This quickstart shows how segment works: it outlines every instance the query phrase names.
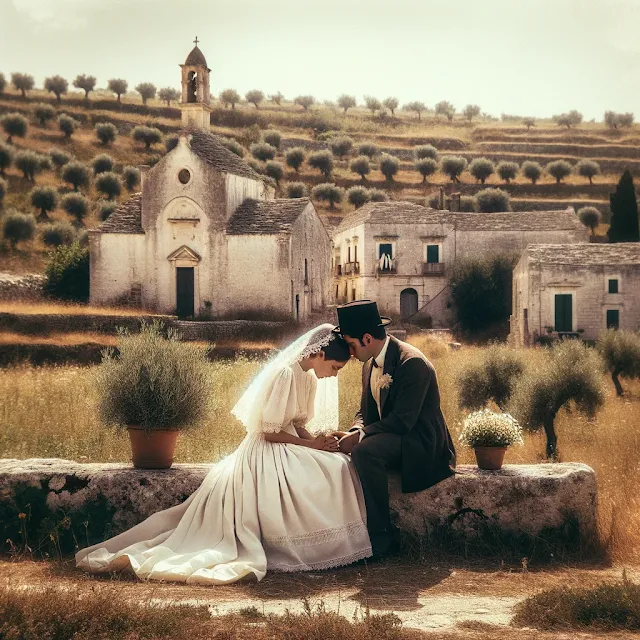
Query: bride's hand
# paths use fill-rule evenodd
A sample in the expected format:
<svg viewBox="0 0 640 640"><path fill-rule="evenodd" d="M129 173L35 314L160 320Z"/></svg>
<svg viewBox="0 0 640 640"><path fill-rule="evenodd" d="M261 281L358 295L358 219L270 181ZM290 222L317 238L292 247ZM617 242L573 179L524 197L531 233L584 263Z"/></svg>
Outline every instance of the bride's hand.
<svg viewBox="0 0 640 640"><path fill-rule="evenodd" d="M311 440L312 448L319 450L334 452L338 452L339 448L337 439L334 436L320 435Z"/></svg>

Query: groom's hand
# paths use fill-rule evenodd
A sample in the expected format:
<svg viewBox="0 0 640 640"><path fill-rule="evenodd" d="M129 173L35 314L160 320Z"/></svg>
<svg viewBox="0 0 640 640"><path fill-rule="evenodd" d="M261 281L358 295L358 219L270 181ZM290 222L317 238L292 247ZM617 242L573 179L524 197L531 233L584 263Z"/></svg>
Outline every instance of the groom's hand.
<svg viewBox="0 0 640 640"><path fill-rule="evenodd" d="M353 431L355 432L349 433L340 440L339 445L339 451L346 454L350 454L355 445L359 443L360 437L360 433L357 431Z"/></svg>
<svg viewBox="0 0 640 640"><path fill-rule="evenodd" d="M338 438L339 439L340 439L347 435L348 433L349 432L341 431L332 431L330 435Z"/></svg>

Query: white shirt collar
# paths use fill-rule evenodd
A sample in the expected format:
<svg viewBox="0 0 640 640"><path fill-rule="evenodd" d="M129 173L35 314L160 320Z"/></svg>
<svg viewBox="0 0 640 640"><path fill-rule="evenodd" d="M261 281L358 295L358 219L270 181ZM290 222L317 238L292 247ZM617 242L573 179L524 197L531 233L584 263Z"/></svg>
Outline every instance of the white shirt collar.
<svg viewBox="0 0 640 640"><path fill-rule="evenodd" d="M390 335L387 335L384 346L381 351L375 359L376 363L381 370L383 369L387 350L390 339Z"/></svg>

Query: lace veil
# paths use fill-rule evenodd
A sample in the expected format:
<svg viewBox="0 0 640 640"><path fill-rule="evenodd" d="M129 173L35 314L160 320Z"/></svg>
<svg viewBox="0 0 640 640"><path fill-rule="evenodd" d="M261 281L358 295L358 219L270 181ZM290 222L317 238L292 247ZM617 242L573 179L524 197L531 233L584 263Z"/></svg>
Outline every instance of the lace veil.
<svg viewBox="0 0 640 640"><path fill-rule="evenodd" d="M259 430L263 407L280 371L309 356L320 351L323 346L327 346L336 336L332 331L335 326L325 323L314 328L304 334L270 360L256 376L230 412L245 426L248 433ZM305 427L311 432L334 430L338 429L339 409L338 383L336 377L319 378L314 403L314 417Z"/></svg>

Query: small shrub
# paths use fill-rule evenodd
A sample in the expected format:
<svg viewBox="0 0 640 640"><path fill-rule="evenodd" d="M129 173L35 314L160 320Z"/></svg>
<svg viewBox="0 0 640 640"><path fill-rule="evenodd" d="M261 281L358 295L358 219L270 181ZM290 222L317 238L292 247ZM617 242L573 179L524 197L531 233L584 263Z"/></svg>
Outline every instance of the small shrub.
<svg viewBox="0 0 640 640"><path fill-rule="evenodd" d="M56 111L54 107L46 103L41 103L34 106L34 115L40 126L40 127L45 128L48 122L52 120L56 117Z"/></svg>
<svg viewBox="0 0 640 640"><path fill-rule="evenodd" d="M122 183L120 177L116 174L112 172L106 172L100 174L96 179L95 184L96 190L103 194L108 199L114 199L122 193Z"/></svg>
<svg viewBox="0 0 640 640"><path fill-rule="evenodd" d="M107 154L101 154L94 157L91 164L94 172L96 176L102 173L109 172L113 171L114 163L113 158Z"/></svg>
<svg viewBox="0 0 640 640"><path fill-rule="evenodd" d="M360 176L362 180L366 180L366 176L370 173L371 169L369 158L365 155L361 155L351 161L350 166L350 170Z"/></svg>
<svg viewBox="0 0 640 640"><path fill-rule="evenodd" d="M334 168L334 163L333 154L328 150L320 150L310 154L307 161L310 167L318 170L326 178L330 177Z"/></svg>
<svg viewBox="0 0 640 640"><path fill-rule="evenodd" d="M36 222L33 216L24 214L14 210L7 213L2 219L2 229L4 239L8 241L14 250L18 243L30 240L33 238L36 227Z"/></svg>
<svg viewBox="0 0 640 640"><path fill-rule="evenodd" d="M142 126L136 126L131 133L132 137L135 141L144 143L146 151L150 149L152 145L160 143L162 140L162 132L158 129L154 127Z"/></svg>
<svg viewBox="0 0 640 640"><path fill-rule="evenodd" d="M522 165L521 169L523 176L530 180L531 180L532 184L536 184L543 172L542 166L538 162L530 161L525 161Z"/></svg>
<svg viewBox="0 0 640 640"><path fill-rule="evenodd" d="M279 150L281 145L282 135L280 131L274 130L265 130L262 137L264 142Z"/></svg>
<svg viewBox="0 0 640 640"><path fill-rule="evenodd" d="M124 182L125 186L129 192L133 192L140 184L140 172L137 167L129 166L124 166L122 173L122 178Z"/></svg>
<svg viewBox="0 0 640 640"><path fill-rule="evenodd" d="M276 161L271 160L266 162L265 171L266 175L272 178L276 181L277 185L284 176L284 168L281 163Z"/></svg>
<svg viewBox="0 0 640 640"><path fill-rule="evenodd" d="M73 134L79 126L79 122L70 116L66 114L60 114L58 118L58 126L60 131L64 134L66 138L71 138Z"/></svg>
<svg viewBox="0 0 640 640"><path fill-rule="evenodd" d="M20 137L24 138L26 136L28 125L27 119L21 113L10 113L0 117L0 122L7 136L7 141L10 145L13 141L13 137Z"/></svg>
<svg viewBox="0 0 640 640"><path fill-rule="evenodd" d="M155 98L156 92L157 90L154 84L149 82L144 82L137 85L135 89L140 95L142 99L143 105L146 105L148 100Z"/></svg>
<svg viewBox="0 0 640 640"><path fill-rule="evenodd" d="M265 175L265 164L259 161L254 158L249 158L246 162L253 170L260 174Z"/></svg>
<svg viewBox="0 0 640 640"><path fill-rule="evenodd" d="M459 177L467 167L467 162L465 158L457 156L444 156L441 161L441 171L447 175L448 175L452 182L459 183L460 181Z"/></svg>
<svg viewBox="0 0 640 640"><path fill-rule="evenodd" d="M509 184L511 180L515 179L519 171L519 167L517 163L513 162L509 162L503 161L498 164L497 168L497 172L500 177L508 184Z"/></svg>
<svg viewBox="0 0 640 640"><path fill-rule="evenodd" d="M306 157L304 149L300 147L295 147L288 150L285 155L285 160L286 164L297 172L299 172L299 168L303 163Z"/></svg>
<svg viewBox="0 0 640 640"><path fill-rule="evenodd" d="M496 413L486 408L470 414L464 419L463 428L459 437L460 442L470 447L507 447L516 444L523 445L522 432L520 425L509 413Z"/></svg>
<svg viewBox="0 0 640 640"><path fill-rule="evenodd" d="M601 215L600 211L596 208L591 206L586 206L588 207L583 207L578 210L577 214L582 224L589 228L594 235L596 229L600 223L601 219Z"/></svg>
<svg viewBox="0 0 640 640"><path fill-rule="evenodd" d="M117 209L118 205L116 201L110 200L105 201L100 201L97 206L97 214L101 221L107 220L113 212Z"/></svg>
<svg viewBox="0 0 640 640"><path fill-rule="evenodd" d="M380 189L373 188L369 190L370 202L385 202L389 200L388 192Z"/></svg>
<svg viewBox="0 0 640 640"><path fill-rule="evenodd" d="M32 206L40 211L38 220L48 220L48 213L56 208L58 204L58 195L56 189L46 186L44 187L36 187L30 191L30 199Z"/></svg>
<svg viewBox="0 0 640 640"><path fill-rule="evenodd" d="M461 195L460 200L460 212L478 212L478 205L477 200L475 196Z"/></svg>
<svg viewBox="0 0 640 640"><path fill-rule="evenodd" d="M271 145L267 143L255 143L250 145L250 151L254 158L263 162L269 160L273 160L277 152L277 149Z"/></svg>
<svg viewBox="0 0 640 640"><path fill-rule="evenodd" d="M335 209L335 204L341 203L344 197L344 189L341 188L332 183L321 183L312 188L312 197L317 200L328 202L331 210Z"/></svg>
<svg viewBox="0 0 640 640"><path fill-rule="evenodd" d="M71 161L70 155L59 149L55 148L51 148L48 153L48 154L51 159L57 170L59 170Z"/></svg>
<svg viewBox="0 0 640 640"><path fill-rule="evenodd" d="M509 194L504 190L496 188L488 188L477 192L476 197L479 211L484 213L503 212L507 212L511 210Z"/></svg>
<svg viewBox="0 0 640 640"><path fill-rule="evenodd" d="M73 226L67 222L56 222L56 223L44 225L41 232L41 236L44 244L50 247L57 247L63 245L71 245L76 239L76 232Z"/></svg>
<svg viewBox="0 0 640 640"><path fill-rule="evenodd" d="M557 184L560 184L562 180L566 177L572 173L572 167L570 163L564 160L559 160L548 163L545 168L546 172L556 179Z"/></svg>
<svg viewBox="0 0 640 640"><path fill-rule="evenodd" d="M88 167L81 163L76 161L72 161L65 165L62 172L62 179L73 186L74 190L77 191L81 187L85 188L89 186L91 173Z"/></svg>
<svg viewBox="0 0 640 640"><path fill-rule="evenodd" d="M9 145L5 145L0 143L0 176L4 176L7 169L11 166L13 159L13 150Z"/></svg>
<svg viewBox="0 0 640 640"><path fill-rule="evenodd" d="M416 160L428 158L438 161L438 150L432 145L428 144L426 145L419 145L414 148L414 156Z"/></svg>
<svg viewBox="0 0 640 640"><path fill-rule="evenodd" d="M379 149L377 145L369 142L366 142L359 145L357 151L360 156L366 156L370 159L372 159L379 154Z"/></svg>
<svg viewBox="0 0 640 640"><path fill-rule="evenodd" d="M379 167L386 180L390 182L393 181L394 175L398 172L399 168L399 160L394 156L384 153L380 157Z"/></svg>
<svg viewBox="0 0 640 640"><path fill-rule="evenodd" d="M88 213L89 207L89 202L83 195L73 192L75 193L69 193L64 196L62 200L62 208L71 216L75 219L77 224L80 225Z"/></svg>
<svg viewBox="0 0 640 640"><path fill-rule="evenodd" d="M82 302L86 302L89 297L89 249L80 247L78 241L68 246L62 245L58 247L52 253L47 264L45 273L46 277L44 288L46 294L58 299Z"/></svg>
<svg viewBox="0 0 640 640"><path fill-rule="evenodd" d="M600 174L600 167L598 163L592 160L581 160L576 166L576 171L580 176L588 178L590 184L593 184L593 177Z"/></svg>
<svg viewBox="0 0 640 640"><path fill-rule="evenodd" d="M358 208L362 206L368 202L370 197L369 190L361 186L352 186L346 193L348 202Z"/></svg>
<svg viewBox="0 0 640 640"><path fill-rule="evenodd" d="M286 191L288 198L302 198L307 196L307 186L302 182L292 182L287 184Z"/></svg>
<svg viewBox="0 0 640 640"><path fill-rule="evenodd" d="M431 158L426 157L421 159L416 160L415 165L416 170L421 174L423 183L426 184L428 177L432 175L438 171L438 165L437 161Z"/></svg>
<svg viewBox="0 0 640 640"><path fill-rule="evenodd" d="M34 182L37 174L41 171L40 155L32 151L23 150L16 153L14 161L15 167L23 173L24 178Z"/></svg>
<svg viewBox="0 0 640 640"><path fill-rule="evenodd" d="M640 336L634 332L615 329L609 329L600 336L597 343L597 348L604 361L606 367L611 376L617 395L622 396L624 391L619 379L621 377L628 379L640 379Z"/></svg>
<svg viewBox="0 0 640 640"><path fill-rule="evenodd" d="M100 143L105 146L115 141L117 134L117 130L116 126L112 123L108 122L98 123L95 126L95 130L96 136Z"/></svg>
<svg viewBox="0 0 640 640"><path fill-rule="evenodd" d="M345 136L341 136L330 139L328 144L333 154L341 158L349 155L353 147L353 141L351 137Z"/></svg>

